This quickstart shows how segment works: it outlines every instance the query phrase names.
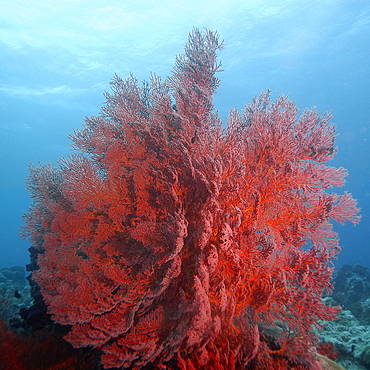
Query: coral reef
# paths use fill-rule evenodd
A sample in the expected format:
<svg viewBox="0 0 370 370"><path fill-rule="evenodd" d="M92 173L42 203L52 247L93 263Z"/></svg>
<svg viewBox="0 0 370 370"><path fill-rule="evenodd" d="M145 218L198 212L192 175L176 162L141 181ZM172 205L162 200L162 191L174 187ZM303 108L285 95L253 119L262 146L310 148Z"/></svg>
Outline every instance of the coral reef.
<svg viewBox="0 0 370 370"><path fill-rule="evenodd" d="M31 298L29 286L26 283L25 268L20 266L14 266L10 267L6 267L0 268L0 319L8 323L18 314L20 308L29 306L31 302Z"/></svg>
<svg viewBox="0 0 370 370"><path fill-rule="evenodd" d="M32 278L40 285L43 298L54 322L72 327L65 337L74 347L91 346L102 350L102 366L111 367L186 369L264 369L319 369L316 351L317 338L311 328L320 326L320 320L331 320L339 312L338 308L325 305L320 296L331 290L331 261L339 251L337 234L332 230L331 220L358 222L356 203L350 194L327 193L327 189L344 184L345 170L324 165L335 155L335 129L329 114L321 115L315 110L306 110L300 115L295 103L282 95L272 102L268 90L256 98L241 112L231 110L226 130L214 109L212 98L219 84L217 53L223 46L215 32L194 30L190 35L184 55L177 57L172 76L164 80L153 74L150 81L141 87L133 76L125 80L115 75L100 116L86 118L84 127L72 135L73 147L80 152L60 161L58 169L51 165L31 166L27 183L34 204L25 217L26 225L22 235L30 238L37 252L37 268L32 273Z"/></svg>
<svg viewBox="0 0 370 370"><path fill-rule="evenodd" d="M320 334L321 340L333 343L335 348L339 354L337 360L346 370L354 369L359 370L364 370L370 368L369 346L370 340L370 326L361 325L351 312L348 310L343 310L339 315L337 320L325 323L324 329Z"/></svg>
<svg viewBox="0 0 370 370"><path fill-rule="evenodd" d="M345 309L351 311L352 313L362 325L370 325L370 269L358 264L352 266L347 265L342 266L334 275L334 290L332 294L332 298Z"/></svg>
<svg viewBox="0 0 370 370"><path fill-rule="evenodd" d="M370 326L370 269L358 264L352 266L348 265L343 266L333 274L333 281L334 289L331 295L325 298L324 301L333 305L339 305L344 309L335 321L324 323L324 330L320 334L321 339L324 343L319 344L319 348L329 343L334 344L334 348L338 355L337 361L348 370L354 369L359 370L370 368ZM327 355L327 353L321 352L320 353Z"/></svg>

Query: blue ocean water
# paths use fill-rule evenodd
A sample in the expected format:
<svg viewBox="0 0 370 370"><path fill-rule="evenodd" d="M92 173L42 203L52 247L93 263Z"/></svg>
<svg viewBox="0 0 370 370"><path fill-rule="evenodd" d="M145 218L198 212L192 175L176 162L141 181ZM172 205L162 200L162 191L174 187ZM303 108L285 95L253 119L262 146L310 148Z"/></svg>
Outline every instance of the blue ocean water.
<svg viewBox="0 0 370 370"><path fill-rule="evenodd" d="M334 226L340 236L342 249L337 265L360 263L370 267L370 113L369 109L370 87L370 6L369 0L237 0L121 1L107 0L89 1L77 0L56 3L52 0L34 1L14 0L1 5L0 20L0 171L0 266L23 265L28 264L28 241L21 240L19 233L22 217L31 203L25 188L25 178L28 172L27 163L54 162L70 153L68 134L81 126L84 116L97 115L104 100L103 92L109 89L109 82L115 72L124 78L131 72L141 80L149 79L150 70L162 76L170 74L176 55L182 53L189 32L194 27L216 29L225 41L225 50L220 53L224 71L220 75L221 85L215 99L215 105L223 119L227 119L228 110L236 105L240 109L263 90L270 88L274 97L280 94L289 95L301 109L316 106L320 112L332 110L339 135L337 141L339 151L332 165L348 168L349 175L345 189L352 193L362 209L362 222L354 228L351 224Z"/></svg>

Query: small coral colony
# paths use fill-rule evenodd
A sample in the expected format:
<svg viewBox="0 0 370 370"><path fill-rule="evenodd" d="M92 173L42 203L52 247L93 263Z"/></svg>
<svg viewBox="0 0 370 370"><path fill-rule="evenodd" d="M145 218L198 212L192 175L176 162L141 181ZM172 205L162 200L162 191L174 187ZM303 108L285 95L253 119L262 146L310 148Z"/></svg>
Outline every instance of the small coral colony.
<svg viewBox="0 0 370 370"><path fill-rule="evenodd" d="M100 115L85 119L84 127L70 136L76 153L60 160L57 167L50 165L31 166L27 185L34 203L25 217L24 237L29 237L36 249L38 269L32 273L54 322L71 327L64 338L75 347L92 347L101 350L101 362L104 367L191 369L319 369L316 353L317 338L312 329L319 327L321 320L332 320L340 309L323 304L322 295L331 291L332 261L340 251L338 237L332 228L331 220L359 222L355 199L346 191L341 195L328 192L328 188L343 186L346 170L325 165L335 154L335 128L329 114L320 115L315 109L299 112L296 103L283 96L271 101L269 90L264 92L241 110L231 109L226 126L222 124L211 100L221 82L216 75L221 69L216 54L224 47L216 32L193 29L183 55L177 56L171 77L163 79L154 74L142 86L133 75L125 80L115 75Z"/></svg>

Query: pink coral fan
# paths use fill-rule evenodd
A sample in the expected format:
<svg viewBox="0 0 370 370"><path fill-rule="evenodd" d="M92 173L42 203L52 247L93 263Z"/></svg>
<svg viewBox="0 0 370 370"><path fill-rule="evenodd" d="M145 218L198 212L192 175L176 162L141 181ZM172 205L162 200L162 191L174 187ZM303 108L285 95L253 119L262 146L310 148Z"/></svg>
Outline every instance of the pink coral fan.
<svg viewBox="0 0 370 370"><path fill-rule="evenodd" d="M190 35L184 55L177 57L171 78L163 80L155 75L141 87L132 75L126 81L115 75L100 116L87 117L83 128L71 135L74 148L80 152L60 161L58 169L48 165L37 167L31 166L28 187L34 202L25 219L24 235L29 237L38 251L38 269L33 274L54 321L72 327L65 338L75 347L93 346L102 350L102 363L105 368L113 367L187 369L291 368L313 364L316 340L310 329L319 326L319 320L332 320L339 309L324 305L321 299L322 293L330 291L331 261L339 251L337 234L332 230L331 220L358 222L356 203L350 194L328 194L327 188L344 185L345 170L324 165L335 155L335 128L328 113L322 116L315 110L306 110L300 116L296 104L281 95L272 103L268 90L256 98L241 112L231 110L226 130L214 109L212 98L219 84L217 53L223 46L215 32L195 30Z"/></svg>

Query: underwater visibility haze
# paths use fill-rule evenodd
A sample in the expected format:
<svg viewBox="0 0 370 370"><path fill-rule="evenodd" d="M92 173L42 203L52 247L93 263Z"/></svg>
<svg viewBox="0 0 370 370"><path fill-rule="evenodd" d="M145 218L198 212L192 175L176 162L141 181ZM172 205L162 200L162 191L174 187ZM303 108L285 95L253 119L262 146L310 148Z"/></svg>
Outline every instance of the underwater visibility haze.
<svg viewBox="0 0 370 370"><path fill-rule="evenodd" d="M219 54L225 70L219 76L221 83L215 98L215 105L225 123L230 107L235 106L240 109L263 90L270 89L273 97L284 94L295 100L301 110L316 106L319 112L332 111L339 136L336 141L339 151L333 163L349 170L346 187L360 203L363 220L357 227L334 225L340 233L342 251L337 265L360 263L370 265L367 251L369 231L369 109L369 5L367 1L216 1L161 2L72 1L56 5L53 1L27 2L19 0L2 4L0 40L1 151L0 266L29 263L28 242L19 238L19 225L31 202L23 183L28 171L27 163L52 162L70 153L68 134L81 126L83 117L97 114L104 99L103 92L109 90L109 82L116 73L125 79L131 72L141 81L148 80L151 70L162 76L169 76L176 55L181 53L184 41L192 27L216 29L225 41L226 48Z"/></svg>
<svg viewBox="0 0 370 370"><path fill-rule="evenodd" d="M64 338L76 348L93 348L104 368L136 367L258 369L269 367L324 369L334 356L335 339L321 341L315 330L340 313L341 293L321 299L332 292L333 266L356 265L352 270L340 270L336 277L363 276L364 290L369 260L369 123L368 99L370 95L370 6L364 1L291 2L283 1L179 2L176 7L171 2L91 2L75 1L56 6L46 1L28 8L20 0L8 5L2 17L6 21L1 31L3 68L0 88L3 131L1 257L2 266L27 265L31 257L32 283L38 284L52 322L65 325ZM18 328L31 324L32 308L21 310ZM367 363L367 350L357 347L359 362ZM361 314L366 325L367 306L363 302ZM3 327L0 336L16 341ZM22 234L24 241L17 234L23 213ZM72 356L76 364L86 351ZM31 202L23 188L25 176ZM21 299L23 293L16 290L13 297Z"/></svg>

